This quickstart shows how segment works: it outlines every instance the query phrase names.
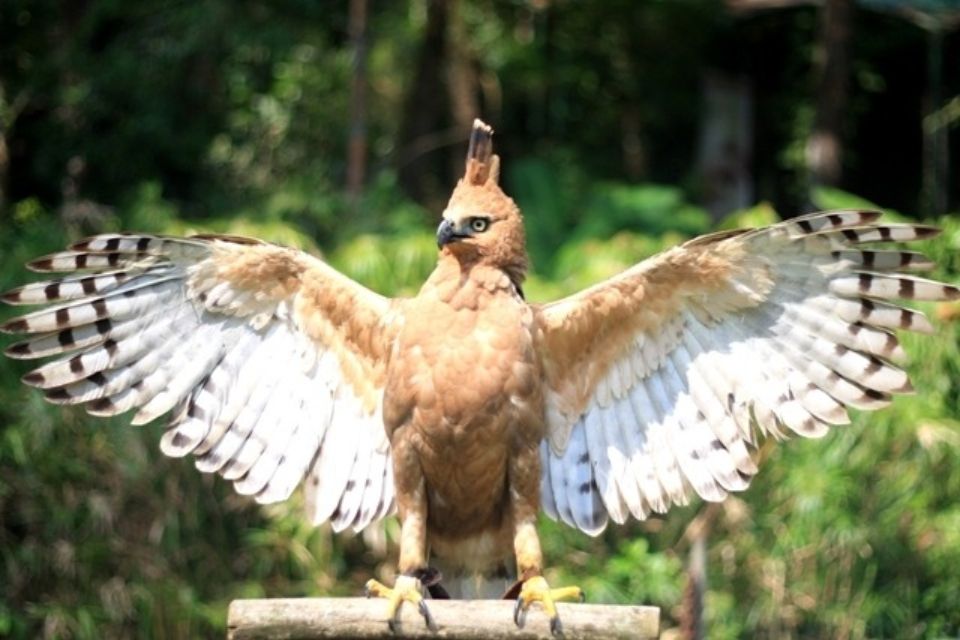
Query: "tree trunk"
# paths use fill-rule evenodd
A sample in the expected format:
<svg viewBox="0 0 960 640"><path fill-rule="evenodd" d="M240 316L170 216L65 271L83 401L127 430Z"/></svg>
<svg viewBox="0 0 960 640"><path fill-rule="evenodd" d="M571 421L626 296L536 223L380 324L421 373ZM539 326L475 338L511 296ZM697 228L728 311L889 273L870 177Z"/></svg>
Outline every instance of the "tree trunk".
<svg viewBox="0 0 960 640"><path fill-rule="evenodd" d="M27 106L30 99L30 92L26 89L20 90L13 99L7 100L6 86L0 81L0 220L7 216L10 197L9 188L10 184L11 152L9 141L11 132L20 114Z"/></svg>
<svg viewBox="0 0 960 640"><path fill-rule="evenodd" d="M0 221L7 217L8 192L10 161L8 141L8 132L15 118L14 106L7 103L4 83L0 82Z"/></svg>
<svg viewBox="0 0 960 640"><path fill-rule="evenodd" d="M849 50L852 28L853 0L826 0L820 15L820 32L817 46L818 64L818 82L815 117L812 131L806 146L806 161L812 185L837 185L842 177L842 130L844 114L848 102Z"/></svg>
<svg viewBox="0 0 960 640"><path fill-rule="evenodd" d="M449 17L449 35L447 45L448 52L446 74L449 105L454 130L463 132L464 140L468 136L474 119L482 116L478 91L479 80L468 45L470 40L457 5L453 3ZM457 175L463 171L464 157L458 145L455 152L447 154L452 175Z"/></svg>
<svg viewBox="0 0 960 640"><path fill-rule="evenodd" d="M942 87L943 29L937 25L927 31L928 55L928 99L927 117L925 121L923 143L923 202L925 211L928 215L937 216L947 212L948 204L948 195L947 180L949 161L948 128L947 123L937 123L935 119L928 116L937 113L943 106Z"/></svg>
<svg viewBox="0 0 960 640"><path fill-rule="evenodd" d="M685 640L702 640L706 637L705 614L705 601L707 588L706 565L706 538L707 532L704 528L694 539L690 548L687 573L687 582L683 598L683 612L681 616L681 637Z"/></svg>
<svg viewBox="0 0 960 640"><path fill-rule="evenodd" d="M398 137L397 167L400 184L411 198L428 206L434 204L445 181L442 164L425 152L437 146L429 141L447 127L445 123L448 102L442 98L446 93L443 83L443 62L447 48L447 39L451 0L427 0L427 20L410 90L407 96Z"/></svg>
<svg viewBox="0 0 960 640"><path fill-rule="evenodd" d="M367 46L366 37L367 15L367 0L350 0L349 11L349 33L354 56L353 63L350 101L351 105L351 121L349 135L347 170L347 191L355 214L359 205L365 180L367 143L366 126L366 93L367 87L366 66Z"/></svg>
<svg viewBox="0 0 960 640"><path fill-rule="evenodd" d="M6 132L5 127L0 127L0 220L6 217L7 207L7 191L9 168L9 151L7 143Z"/></svg>
<svg viewBox="0 0 960 640"><path fill-rule="evenodd" d="M716 71L706 73L703 84L703 109L701 113L700 137L697 163L702 187L702 200L714 221L719 221L734 211L748 207L753 203L754 189L752 170L753 130L753 91L748 79L727 77Z"/></svg>

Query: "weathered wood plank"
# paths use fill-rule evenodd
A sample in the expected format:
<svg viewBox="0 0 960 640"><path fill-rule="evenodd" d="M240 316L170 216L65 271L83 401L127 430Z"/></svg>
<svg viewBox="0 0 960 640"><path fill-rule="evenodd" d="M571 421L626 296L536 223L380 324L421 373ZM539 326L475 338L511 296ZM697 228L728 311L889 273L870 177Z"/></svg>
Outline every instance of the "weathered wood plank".
<svg viewBox="0 0 960 640"><path fill-rule="evenodd" d="M524 629L517 629L512 618L513 602L502 600L429 600L429 606L439 628L436 634L429 632L414 606L404 605L401 610L400 634L390 634L385 619L385 600L357 598L302 598L285 599L236 600L231 603L228 615L228 639L233 640L271 639L296 640L327 638L354 639L397 638L480 640L551 638L547 617L536 605L528 612ZM658 638L659 609L655 607L559 603L558 608L566 640L640 638Z"/></svg>

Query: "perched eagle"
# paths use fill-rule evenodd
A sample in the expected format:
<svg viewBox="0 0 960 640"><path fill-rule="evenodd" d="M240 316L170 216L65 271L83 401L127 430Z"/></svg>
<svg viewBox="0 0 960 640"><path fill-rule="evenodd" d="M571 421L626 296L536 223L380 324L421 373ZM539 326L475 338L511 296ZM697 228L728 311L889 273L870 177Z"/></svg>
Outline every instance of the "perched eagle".
<svg viewBox="0 0 960 640"><path fill-rule="evenodd" d="M613 522L664 512L696 495L713 502L746 488L757 469L749 451L762 435L821 437L830 425L848 422L847 407L873 411L890 403L892 395L913 391L906 373L894 363L904 355L893 330L933 331L924 315L889 301L960 298L956 287L900 273L932 266L922 255L897 249L864 250L864 243L909 241L932 236L937 229L911 224L878 224L875 211L839 211L809 215L759 229L724 232L693 239L571 297L547 304L529 304L522 288L528 265L521 211L498 185L499 158L492 152L492 129L477 120L472 132L464 176L454 190L437 232L438 264L415 298L393 300L374 293L303 252L249 239L210 235L181 238L140 235L98 235L29 264L34 271L78 273L21 287L2 295L7 304L55 304L7 321L0 330L30 335L5 350L13 358L59 357L23 377L56 404L81 404L98 417L134 411L134 425L171 415L160 448L171 457L194 455L198 470L218 473L262 504L287 499L303 479L311 522L358 530L397 511L401 525L399 577L392 589L370 580L369 592L389 599L390 627L403 600L415 603L433 628L423 592L457 591L458 575L514 576L518 624L531 602L542 602L556 634L561 631L554 600L582 595L578 588L551 589L542 577L543 561L536 525L539 511L593 536Z"/></svg>

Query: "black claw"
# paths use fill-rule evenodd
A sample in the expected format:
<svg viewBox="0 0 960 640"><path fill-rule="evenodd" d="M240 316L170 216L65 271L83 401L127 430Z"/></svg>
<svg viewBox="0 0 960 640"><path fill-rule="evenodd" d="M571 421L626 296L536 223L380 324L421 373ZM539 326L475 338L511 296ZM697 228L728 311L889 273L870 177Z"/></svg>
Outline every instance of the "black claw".
<svg viewBox="0 0 960 640"><path fill-rule="evenodd" d="M419 610L424 619L429 630L435 634L439 630L432 615L426 603L426 600L421 600L419 604Z"/></svg>
<svg viewBox="0 0 960 640"><path fill-rule="evenodd" d="M439 584L442 580L442 574L438 569L431 567L420 569L406 574L417 578L423 587L428 587Z"/></svg>
<svg viewBox="0 0 960 640"><path fill-rule="evenodd" d="M438 600L449 600L450 596L443 586L439 584L433 584L426 587L431 599Z"/></svg>
<svg viewBox="0 0 960 640"><path fill-rule="evenodd" d="M582 605L586 600L586 596L585 592L581 588L579 599L579 601Z"/></svg>
<svg viewBox="0 0 960 640"><path fill-rule="evenodd" d="M562 638L564 637L562 624L560 620L559 616L555 616L550 619L550 629L553 636L557 638Z"/></svg>
<svg viewBox="0 0 960 640"><path fill-rule="evenodd" d="M388 620L388 627L391 633L395 635L399 633L399 622L396 618L392 618Z"/></svg>
<svg viewBox="0 0 960 640"><path fill-rule="evenodd" d="M370 599L373 595L371 590L368 586L364 586L363 592L365 598Z"/></svg>
<svg viewBox="0 0 960 640"><path fill-rule="evenodd" d="M525 621L525 612L522 607L522 598L517 598L514 609L513 616L515 624L519 628L523 628Z"/></svg>

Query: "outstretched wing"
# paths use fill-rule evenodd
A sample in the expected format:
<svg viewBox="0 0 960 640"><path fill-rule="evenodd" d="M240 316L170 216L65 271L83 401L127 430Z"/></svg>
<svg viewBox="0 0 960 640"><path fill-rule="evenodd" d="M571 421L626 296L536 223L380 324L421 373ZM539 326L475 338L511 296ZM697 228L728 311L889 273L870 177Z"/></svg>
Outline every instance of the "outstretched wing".
<svg viewBox="0 0 960 640"><path fill-rule="evenodd" d="M747 487L756 468L748 450L759 435L821 437L832 425L848 423L847 406L870 411L888 405L893 395L912 391L907 374L893 363L904 356L893 330L932 331L924 315L888 301L957 299L960 289L899 272L932 266L922 255L898 250L862 250L861 243L914 240L934 235L938 230L918 225L874 224L880 214L861 210L814 214L756 230L725 232L699 238L641 263L618 276L576 295L538 308L547 386L548 437L542 448L542 506L549 515L594 535L603 530L609 517L617 522L665 511L673 504L686 504L692 492L711 502Z"/></svg>
<svg viewBox="0 0 960 640"><path fill-rule="evenodd" d="M103 234L75 244L69 250L35 260L28 266L40 272L72 272L63 278L26 285L1 296L9 304L55 304L5 322L0 331L31 334L5 350L13 358L59 357L24 376L25 383L45 390L47 400L59 404L83 404L92 415L107 416L134 410L133 424L143 424L169 412L171 421L160 443L164 453L177 458L192 453L201 472L217 472L234 483L236 490L264 504L287 499L307 473L307 508L315 523L331 520L335 529L361 528L392 511L394 494L389 446L382 423L381 400L393 313L391 301L367 290L304 252L241 238L221 236L182 238Z"/></svg>

